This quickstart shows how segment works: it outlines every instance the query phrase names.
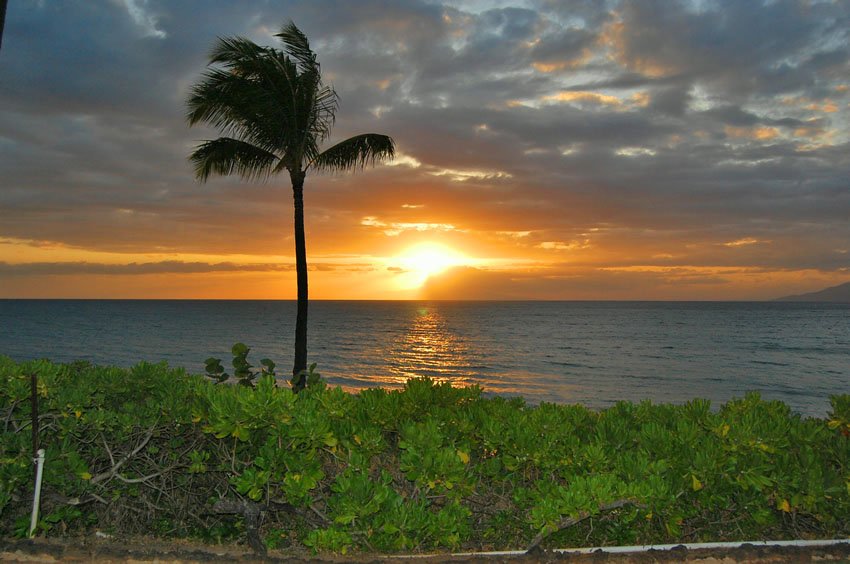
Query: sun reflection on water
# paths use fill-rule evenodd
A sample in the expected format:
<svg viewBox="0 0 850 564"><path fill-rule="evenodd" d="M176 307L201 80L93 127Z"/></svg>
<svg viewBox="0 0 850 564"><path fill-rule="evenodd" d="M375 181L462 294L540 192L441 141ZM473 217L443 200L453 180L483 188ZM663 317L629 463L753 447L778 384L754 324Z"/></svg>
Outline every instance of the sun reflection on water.
<svg viewBox="0 0 850 564"><path fill-rule="evenodd" d="M398 337L387 352L385 359L390 374L382 379L384 385L403 384L410 378L427 376L439 382L449 382L455 386L467 386L473 384L470 380L475 372L470 360L472 353L464 339L449 327L443 315L433 308L421 306L415 310L411 323L406 332Z"/></svg>
<svg viewBox="0 0 850 564"><path fill-rule="evenodd" d="M582 388L576 381L576 372L566 368L555 368L556 372L538 371L529 366L515 364L512 357L527 358L531 352L528 346L515 349L512 338L488 336L487 330L504 331L514 323L511 317L491 318L479 316L477 309L455 304L421 302L393 305L396 315L383 317L390 323L374 323L372 310L358 322L367 327L370 338L365 340L346 340L335 345L339 350L357 354L355 361L341 369L345 377L324 374L328 382L352 393L371 388L401 389L412 378L428 377L437 382L445 382L457 387L480 386L485 397L496 395L509 396L523 396L533 403L540 401L579 401ZM543 352L544 363L551 356ZM346 329L345 336L351 335L351 329Z"/></svg>

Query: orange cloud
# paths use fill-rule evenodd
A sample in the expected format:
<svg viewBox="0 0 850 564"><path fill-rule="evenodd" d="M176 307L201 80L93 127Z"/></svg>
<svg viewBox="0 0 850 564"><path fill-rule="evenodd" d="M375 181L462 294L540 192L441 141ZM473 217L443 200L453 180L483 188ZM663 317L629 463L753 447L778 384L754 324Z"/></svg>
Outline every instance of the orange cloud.
<svg viewBox="0 0 850 564"><path fill-rule="evenodd" d="M723 243L724 246L729 247L738 247L752 245L762 243L768 243L771 241L765 241L750 237L745 237L747 238L743 238Z"/></svg>
<svg viewBox="0 0 850 564"><path fill-rule="evenodd" d="M780 136L780 132L777 128L764 126L758 127L742 127L728 126L728 125L724 127L725 134L730 137L764 141L774 139Z"/></svg>
<svg viewBox="0 0 850 564"><path fill-rule="evenodd" d="M807 110L828 113L834 113L839 111L839 106L832 100L828 98L821 101L815 101L810 98L801 96L787 96L781 99L783 105L797 106ZM835 92L844 92L841 89L842 85L835 88Z"/></svg>
<svg viewBox="0 0 850 564"><path fill-rule="evenodd" d="M593 56L592 50L588 49L583 49L579 56L569 59L562 60L534 61L531 66L539 72L546 73L551 73L568 69L576 69L586 64ZM528 47L532 47L537 44L539 40L528 43Z"/></svg>
<svg viewBox="0 0 850 564"><path fill-rule="evenodd" d="M566 62L554 63L547 63L535 62L531 64L535 70L545 73L549 73L561 70L567 68L570 63Z"/></svg>
<svg viewBox="0 0 850 564"><path fill-rule="evenodd" d="M588 91L563 91L556 94L548 95L541 98L545 101L564 102L588 102L603 105L620 106L624 104L621 99L615 96Z"/></svg>
<svg viewBox="0 0 850 564"><path fill-rule="evenodd" d="M637 92L631 96L631 101L635 106L642 107L647 107L651 100L651 98L648 92Z"/></svg>
<svg viewBox="0 0 850 564"><path fill-rule="evenodd" d="M569 251L588 248L590 245L590 239L582 239L584 240L567 242L559 241L546 241L537 245L537 247L546 250Z"/></svg>
<svg viewBox="0 0 850 564"><path fill-rule="evenodd" d="M384 91L394 82L394 78L386 78L379 80L375 81L374 84L379 90Z"/></svg>
<svg viewBox="0 0 850 564"><path fill-rule="evenodd" d="M600 34L597 41L600 46L608 51L609 58L626 67L637 71L651 78L661 78L673 74L678 70L673 67L662 63L648 56L637 56L629 50L626 26L622 21L616 21L607 25Z"/></svg>
<svg viewBox="0 0 850 564"><path fill-rule="evenodd" d="M811 139L820 138L826 136L826 131L822 127L818 126L811 126L807 127L799 127L795 129L793 133L795 137L803 137Z"/></svg>
<svg viewBox="0 0 850 564"><path fill-rule="evenodd" d="M421 232L430 231L452 231L456 229L454 225L445 223L411 222L392 222L388 223L380 220L372 216L367 216L362 219L360 224L369 227L375 227L381 229L386 236L397 236L405 231L417 231Z"/></svg>

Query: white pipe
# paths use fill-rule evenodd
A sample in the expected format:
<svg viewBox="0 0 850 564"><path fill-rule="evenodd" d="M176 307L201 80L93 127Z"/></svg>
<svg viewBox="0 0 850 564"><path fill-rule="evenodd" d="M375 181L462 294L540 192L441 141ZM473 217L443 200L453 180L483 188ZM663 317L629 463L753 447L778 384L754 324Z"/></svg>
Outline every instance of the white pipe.
<svg viewBox="0 0 850 564"><path fill-rule="evenodd" d="M37 466L36 473L36 479L33 504L29 537L33 537L37 524L40 501L41 489L44 463L45 459L45 450L40 448L37 452L37 456L34 462Z"/></svg>
<svg viewBox="0 0 850 564"><path fill-rule="evenodd" d="M761 547L823 547L850 543L850 539L802 540L792 540L752 541L739 541L671 544L624 546L565 549L556 549L552 552L564 552L590 553L598 551L617 553L645 552L651 550L662 551L671 550L682 547L689 550L739 548L745 545Z"/></svg>
<svg viewBox="0 0 850 564"><path fill-rule="evenodd" d="M689 550L739 548L748 545L759 547L824 547L845 544L850 544L850 538L847 539L815 540L783 540L761 541L744 541L666 544L623 546L607 546L580 548L548 549L548 552L568 554L589 554L598 552L607 553L632 553L647 552L651 550L664 551L682 548ZM451 557L505 557L526 555L527 551L517 550L511 551L469 552L448 554ZM446 554L423 554L393 555L392 558L424 558L445 557Z"/></svg>

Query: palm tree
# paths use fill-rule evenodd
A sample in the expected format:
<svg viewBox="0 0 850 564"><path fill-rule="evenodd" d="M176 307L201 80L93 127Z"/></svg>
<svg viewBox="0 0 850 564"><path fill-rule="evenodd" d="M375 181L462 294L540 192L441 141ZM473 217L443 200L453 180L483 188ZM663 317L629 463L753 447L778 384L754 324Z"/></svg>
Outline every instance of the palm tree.
<svg viewBox="0 0 850 564"><path fill-rule="evenodd" d="M297 281L297 310L293 375L293 387L297 392L305 387L307 375L307 338L308 284L303 205L303 190L306 173L309 169L335 171L355 170L394 157L394 142L389 136L372 133L357 135L320 151L320 144L329 137L338 105L338 97L333 88L323 85L319 64L306 36L290 21L277 35L283 44L283 50L260 46L244 38L220 38L212 50L208 67L200 82L193 86L189 97L187 118L190 125L203 122L213 126L224 136L200 143L189 156L197 178L204 182L212 175L239 174L243 179L256 180L287 171L291 180L294 202L294 225Z"/></svg>
<svg viewBox="0 0 850 564"><path fill-rule="evenodd" d="M0 0L0 48L2 45L2 39L4 27L7 8L7 0Z"/></svg>

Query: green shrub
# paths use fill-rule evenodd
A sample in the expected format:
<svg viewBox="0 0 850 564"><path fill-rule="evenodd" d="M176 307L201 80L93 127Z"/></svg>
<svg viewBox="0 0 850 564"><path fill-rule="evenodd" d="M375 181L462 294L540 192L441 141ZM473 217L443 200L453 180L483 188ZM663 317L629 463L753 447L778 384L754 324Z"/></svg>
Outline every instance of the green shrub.
<svg viewBox="0 0 850 564"><path fill-rule="evenodd" d="M275 380L271 363L253 373L245 349L239 348L238 380L251 385L218 385L222 373L213 364L212 379L154 364L140 364L128 370L80 363L60 365L44 361L17 363L0 356L0 534L26 534L32 492L29 375L37 372L42 447L47 451L39 535L59 535L98 529L116 532L194 537L216 542L251 534L245 508L264 512L260 531L269 546L340 552L355 550L517 549L539 540L550 546L848 536L850 527L850 396L836 396L828 419L802 419L785 405L750 394L712 410L709 402L697 399L680 406L621 402L606 410L594 411L578 405L526 405L521 399L483 398L479 388L456 388L426 379L409 381L403 390L370 389L354 395L316 381L299 395Z"/></svg>

